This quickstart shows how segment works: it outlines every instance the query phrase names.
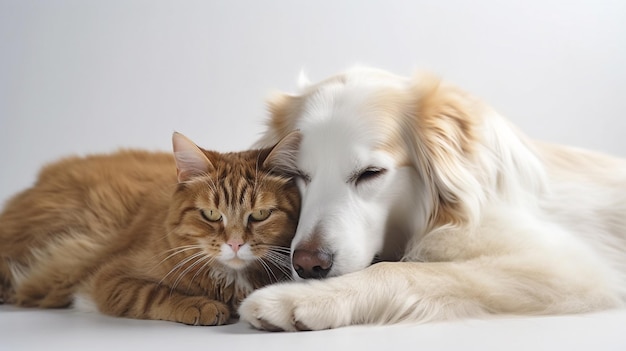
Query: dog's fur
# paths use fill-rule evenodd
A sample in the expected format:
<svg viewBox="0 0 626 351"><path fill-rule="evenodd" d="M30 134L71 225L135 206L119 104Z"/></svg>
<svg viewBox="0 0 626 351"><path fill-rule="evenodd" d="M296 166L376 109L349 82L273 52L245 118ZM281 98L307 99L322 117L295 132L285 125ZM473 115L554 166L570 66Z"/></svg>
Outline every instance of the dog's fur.
<svg viewBox="0 0 626 351"><path fill-rule="evenodd" d="M623 306L626 294L626 161L573 148L530 141L487 105L460 90L424 73L408 79L373 69L358 68L306 87L297 95L279 95L270 102L271 116L268 129L256 146L272 145L293 130L300 130L302 137L297 159L282 165L298 175L303 200L300 221L291 251L305 245L329 254L333 261L327 279L300 281L267 287L253 293L238 310L242 318L258 328L274 330L324 329L357 324L447 319L488 314L550 314L583 312ZM388 261L370 265L375 256Z"/></svg>

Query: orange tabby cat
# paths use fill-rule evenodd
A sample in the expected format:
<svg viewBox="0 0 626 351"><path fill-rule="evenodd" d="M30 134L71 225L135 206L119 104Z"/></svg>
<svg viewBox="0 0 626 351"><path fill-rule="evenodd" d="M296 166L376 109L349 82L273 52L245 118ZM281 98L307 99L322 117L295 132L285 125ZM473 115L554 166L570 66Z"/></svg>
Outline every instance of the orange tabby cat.
<svg viewBox="0 0 626 351"><path fill-rule="evenodd" d="M282 165L291 162L300 137L297 133L291 134L272 148L224 154L201 149L181 134L175 133L173 137L174 154L131 151L62 160L43 169L35 185L11 199L0 217L0 300L22 306L63 307L70 305L76 293L93 301L100 311L107 314L134 318L167 320L196 325L218 325L227 323L241 300L253 290L269 283L286 279L290 276L289 245L294 234L299 214L300 199L297 188L289 176L281 173Z"/></svg>

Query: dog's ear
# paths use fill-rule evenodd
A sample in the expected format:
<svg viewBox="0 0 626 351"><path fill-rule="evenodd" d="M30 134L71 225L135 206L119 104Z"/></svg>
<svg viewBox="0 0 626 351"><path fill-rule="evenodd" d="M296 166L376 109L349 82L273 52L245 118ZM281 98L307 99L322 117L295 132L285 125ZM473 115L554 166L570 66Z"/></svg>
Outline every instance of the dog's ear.
<svg viewBox="0 0 626 351"><path fill-rule="evenodd" d="M477 110L478 106L472 97L457 88L445 85L436 77L422 74L415 78L411 94L416 101L411 105L413 110L406 114L410 119L412 148L416 151L413 162L431 188L435 210L431 219L432 225L457 224L475 219L474 209L480 208L480 203L484 195L484 190L473 169L476 165L474 161L475 154L478 152L477 129L481 116Z"/></svg>
<svg viewBox="0 0 626 351"><path fill-rule="evenodd" d="M410 94L414 102L409 105L411 110L404 115L410 119L405 125L409 125L410 135L404 134L404 139L411 143L410 150L415 150L412 162L429 185L432 194L434 211L431 220L431 225L458 224L478 221L483 202L495 192L505 192L508 197L525 197L528 191L544 192L545 172L540 161L521 135L508 125L495 111L478 99L456 87L443 83L437 78L422 74L414 79Z"/></svg>
<svg viewBox="0 0 626 351"><path fill-rule="evenodd" d="M270 116L266 123L267 128L263 136L254 145L255 148L266 148L276 144L282 139L295 130L297 119L301 111L301 97L297 95L292 95L284 93L275 93L268 101L268 109Z"/></svg>

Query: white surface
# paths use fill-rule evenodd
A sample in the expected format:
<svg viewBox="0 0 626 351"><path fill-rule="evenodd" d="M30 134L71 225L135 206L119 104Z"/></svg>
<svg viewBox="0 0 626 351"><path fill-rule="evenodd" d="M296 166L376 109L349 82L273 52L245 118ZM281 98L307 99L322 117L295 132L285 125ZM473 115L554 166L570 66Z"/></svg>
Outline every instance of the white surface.
<svg viewBox="0 0 626 351"><path fill-rule="evenodd" d="M360 326L315 332L287 333L269 333L257 331L242 323L217 327L195 327L169 322L131 320L65 310L26 310L0 306L0 349L8 351L29 350L205 350L281 350L314 351L343 350L506 350L510 351L521 350L572 350L626 350L626 334L624 330L626 310L612 311L587 315L523 318L503 318L488 320L468 320L417 325L373 326Z"/></svg>
<svg viewBox="0 0 626 351"><path fill-rule="evenodd" d="M358 62L409 75L415 68L431 70L485 99L532 137L581 146L626 156L626 98L626 2L617 0L451 1L294 1L290 0L178 1L0 0L0 202L32 183L41 164L71 153L107 152L123 146L170 150L171 131L178 130L207 148L227 151L248 148L262 130L265 97L273 90L293 90L299 69L305 68L312 80L316 81ZM21 310L0 306L0 350L116 350L244 349L349 350L437 349L528 350L626 350L626 310L590 315L439 323L417 326L359 327L312 333L284 334L258 333L241 324L216 328L198 328L163 322L132 321L66 311Z"/></svg>

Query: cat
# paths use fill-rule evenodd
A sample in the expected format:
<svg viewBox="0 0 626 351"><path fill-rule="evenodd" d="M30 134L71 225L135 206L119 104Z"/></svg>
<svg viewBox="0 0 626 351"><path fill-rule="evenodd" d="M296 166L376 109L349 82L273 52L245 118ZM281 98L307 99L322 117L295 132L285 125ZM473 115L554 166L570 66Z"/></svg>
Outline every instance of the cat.
<svg viewBox="0 0 626 351"><path fill-rule="evenodd" d="M23 307L57 308L70 306L76 294L91 302L104 314L141 319L167 320L192 325L223 325L236 319L236 309L243 298L253 290L270 283L290 279L289 246L299 218L300 197L292 176L280 171L291 160L299 142L299 134L292 133L271 148L230 153L203 150L182 134L173 133L174 158L170 153L126 150L111 154L66 158L43 168L34 186L18 194L8 201L0 217L0 300Z"/></svg>

